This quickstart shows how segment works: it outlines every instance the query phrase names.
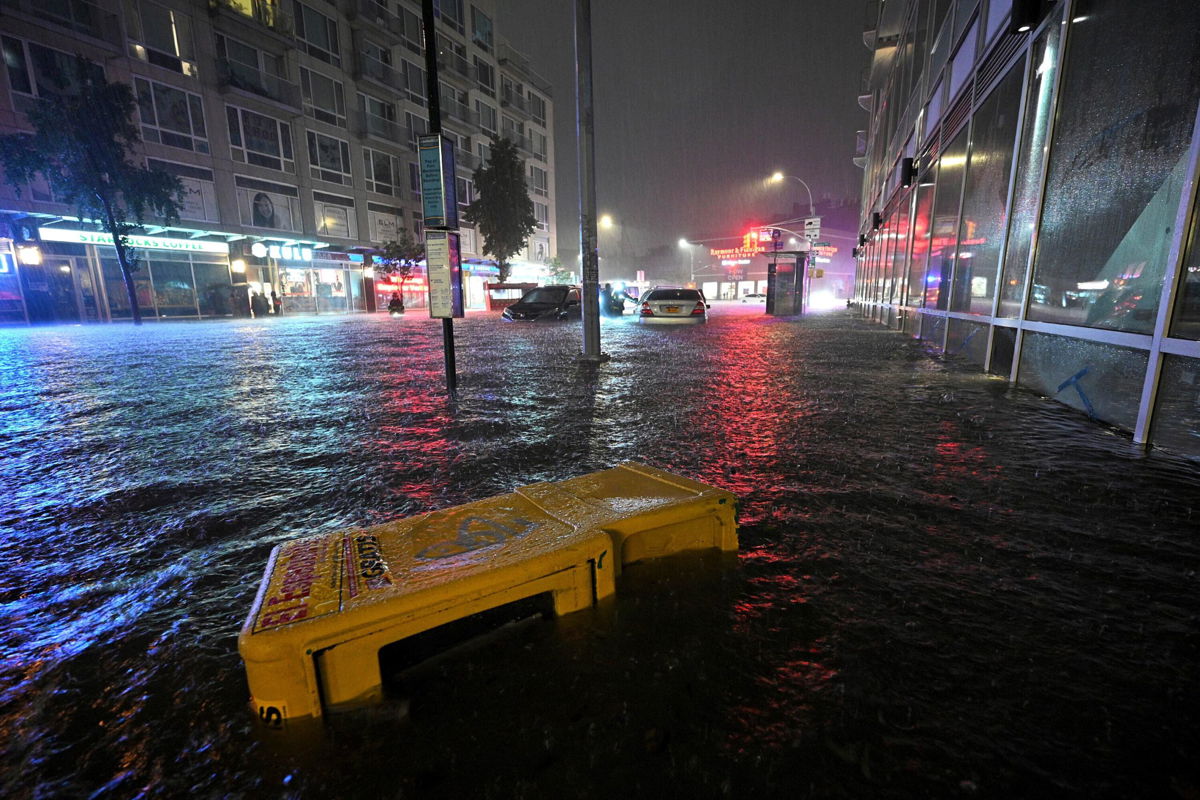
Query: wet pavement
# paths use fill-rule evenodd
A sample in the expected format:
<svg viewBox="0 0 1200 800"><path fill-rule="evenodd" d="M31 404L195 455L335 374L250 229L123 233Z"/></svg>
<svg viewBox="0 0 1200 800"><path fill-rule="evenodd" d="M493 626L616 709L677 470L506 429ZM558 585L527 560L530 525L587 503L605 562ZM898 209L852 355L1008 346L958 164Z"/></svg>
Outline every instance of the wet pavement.
<svg viewBox="0 0 1200 800"><path fill-rule="evenodd" d="M415 311L396 321L383 316L0 330L0 796L11 797L163 796L300 797L1200 797L1200 591L1200 465L1151 451L1058 405L924 352L919 344L841 312L799 321L767 319L755 305L715 303L708 326L655 329L607 319L601 335L612 360L595 371L577 364L579 325L508 325L481 314L457 323L460 400L445 400L440 325ZM740 555L692 554L630 567L613 603L565 618L525 621L390 679L384 705L278 735L254 726L235 640L272 545L299 535L379 522L631 461L641 461L730 489L741 497Z"/></svg>

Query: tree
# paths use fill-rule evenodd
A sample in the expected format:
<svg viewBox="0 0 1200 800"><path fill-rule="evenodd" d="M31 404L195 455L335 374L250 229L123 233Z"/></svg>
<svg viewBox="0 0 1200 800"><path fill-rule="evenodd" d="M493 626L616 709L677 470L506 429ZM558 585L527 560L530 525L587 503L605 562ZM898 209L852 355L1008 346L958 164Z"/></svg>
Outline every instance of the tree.
<svg viewBox="0 0 1200 800"><path fill-rule="evenodd" d="M510 273L509 259L524 248L529 236L536 229L536 220L525 177L524 161L518 155L515 145L507 139L501 138L493 141L487 163L475 173L475 183L478 193L477 199L468 206L465 216L467 222L477 225L484 241L484 250L496 259L499 270L499 282L506 282Z"/></svg>
<svg viewBox="0 0 1200 800"><path fill-rule="evenodd" d="M575 277L574 273L566 269L559 258L556 256L546 260L545 265L549 282L555 284L568 284L573 282Z"/></svg>
<svg viewBox="0 0 1200 800"><path fill-rule="evenodd" d="M379 272L400 278L400 295L401 301L400 310L403 311L403 294L405 281L410 278L417 263L425 257L425 250L423 244L416 242L407 228L401 230L399 239L387 241L376 253L374 260Z"/></svg>
<svg viewBox="0 0 1200 800"><path fill-rule="evenodd" d="M108 83L100 68L78 55L71 75L60 71L49 77L57 91L48 93L27 111L35 132L0 135L0 166L19 195L23 186L41 174L50 185L56 199L76 208L79 219L94 221L111 234L129 298L134 324L142 323L132 274L138 269L136 254L128 242L129 234L142 226L150 214L167 224L177 221L185 190L179 179L163 171L144 167L132 161L141 138L132 117L135 105L132 89L125 83Z"/></svg>

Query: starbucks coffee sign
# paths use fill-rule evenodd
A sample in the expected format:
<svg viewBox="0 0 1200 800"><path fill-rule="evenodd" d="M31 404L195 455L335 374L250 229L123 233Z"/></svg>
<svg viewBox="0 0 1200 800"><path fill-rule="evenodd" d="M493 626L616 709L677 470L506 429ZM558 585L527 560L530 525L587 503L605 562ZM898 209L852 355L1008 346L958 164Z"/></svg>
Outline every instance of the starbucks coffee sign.
<svg viewBox="0 0 1200 800"><path fill-rule="evenodd" d="M163 250L172 250L184 252L229 254L228 243L191 239L182 239L167 237L130 235L126 237L128 246L135 248ZM113 238L111 234L101 232L69 230L52 227L42 227L39 232L39 238L43 241L113 247Z"/></svg>

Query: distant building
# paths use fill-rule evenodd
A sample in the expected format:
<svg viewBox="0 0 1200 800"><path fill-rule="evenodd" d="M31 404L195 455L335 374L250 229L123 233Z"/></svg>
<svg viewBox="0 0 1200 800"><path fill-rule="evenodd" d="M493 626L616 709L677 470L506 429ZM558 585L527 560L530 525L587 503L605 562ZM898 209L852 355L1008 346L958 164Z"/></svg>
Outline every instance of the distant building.
<svg viewBox="0 0 1200 800"><path fill-rule="evenodd" d="M189 191L180 223L147 228L137 242L143 267L137 274L140 305L146 318L200 318L248 314L251 292L282 294L284 313L374 311L397 287L371 277L369 252L407 227L419 241L423 232L415 136L427 130L426 78L419 2L412 0L108 0L40 4L33 0L0 0L3 60L0 70L0 133L29 129L23 111L49 88L45 74L78 53L102 66L108 79L133 85L147 163L177 175ZM524 156L538 228L514 263L514 279L540 276L544 262L555 253L553 113L550 85L500 35L496 0L441 0L438 5L438 49L442 130L456 142L457 196L462 208L474 197L473 177L495 136L509 137ZM7 185L0 187L0 323L117 320L131 315L113 249L95 236L96 226L78 223L45 185L27 187L20 197ZM462 226L467 305L484 307L483 283L496 274L474 229ZM408 305L424 304L424 276L408 281Z"/></svg>
<svg viewBox="0 0 1200 800"><path fill-rule="evenodd" d="M855 301L861 314L916 336L945 352L1133 433L1134 439L1200 456L1200 236L1195 197L1200 151L1197 111L1200 94L1200 3L1175 0L1056 0L892 0L870 4L864 39L873 57L858 101L871 114L867 130L859 132L857 162L864 170Z"/></svg>

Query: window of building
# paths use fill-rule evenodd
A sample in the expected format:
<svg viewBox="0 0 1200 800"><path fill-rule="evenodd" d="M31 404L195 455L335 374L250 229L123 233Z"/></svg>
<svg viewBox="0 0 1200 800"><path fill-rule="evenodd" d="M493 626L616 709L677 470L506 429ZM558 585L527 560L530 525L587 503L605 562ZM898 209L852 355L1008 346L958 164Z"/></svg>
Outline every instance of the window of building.
<svg viewBox="0 0 1200 800"><path fill-rule="evenodd" d="M410 112L405 112L405 121L409 137L409 145L413 150L417 149L418 137L421 134L427 132L428 124L424 118Z"/></svg>
<svg viewBox="0 0 1200 800"><path fill-rule="evenodd" d="M532 148L533 154L536 158L545 161L547 158L547 138L544 133L537 131L531 131Z"/></svg>
<svg viewBox="0 0 1200 800"><path fill-rule="evenodd" d="M480 127L486 132L494 136L498 132L497 123L497 113L496 109L487 103L480 100L475 100L475 107L479 120Z"/></svg>
<svg viewBox="0 0 1200 800"><path fill-rule="evenodd" d="M472 40L475 44L486 52L492 52L493 46L493 27L491 18L482 12L478 7L472 6Z"/></svg>
<svg viewBox="0 0 1200 800"><path fill-rule="evenodd" d="M952 59L950 67L949 96L951 102L966 83L972 72L974 65L978 24L973 22Z"/></svg>
<svg viewBox="0 0 1200 800"><path fill-rule="evenodd" d="M1031 64L1035 65L1027 79L1029 84L1020 147L1004 263L1000 302L997 313L999 317L1014 318L1020 316L1026 295L1027 271L1039 206L1042 173L1047 150L1046 143L1050 122L1049 112L1057 76L1057 59L1061 38L1061 26L1053 25L1048 27L1033 45Z"/></svg>
<svg viewBox="0 0 1200 800"><path fill-rule="evenodd" d="M286 66L283 58L218 33L216 37L216 47L220 68L225 71L224 77L232 86L281 101L294 103L298 102L294 90L286 80Z"/></svg>
<svg viewBox="0 0 1200 800"><path fill-rule="evenodd" d="M126 18L130 40L130 52L135 58L189 76L195 74L195 55L190 16L183 12L146 0L129 0Z"/></svg>
<svg viewBox="0 0 1200 800"><path fill-rule="evenodd" d="M940 157L937 179L937 190L934 203L932 238L930 243L927 279L925 308L947 309L951 277L955 253L962 185L967 151L968 129L964 127Z"/></svg>
<svg viewBox="0 0 1200 800"><path fill-rule="evenodd" d="M420 170L418 164L409 161L408 167L409 167L410 190L412 199L418 202L422 200Z"/></svg>
<svg viewBox="0 0 1200 800"><path fill-rule="evenodd" d="M501 132L503 137L508 138L518 144L524 135L524 125L511 117L502 114L501 127Z"/></svg>
<svg viewBox="0 0 1200 800"><path fill-rule="evenodd" d="M290 126L286 123L248 110L226 105L232 158L237 161L287 172L294 172L295 168Z"/></svg>
<svg viewBox="0 0 1200 800"><path fill-rule="evenodd" d="M147 159L148 167L161 170L178 178L184 187L183 202L180 209L180 219L213 222L220 222L216 192L214 174L212 170L200 167L155 159Z"/></svg>
<svg viewBox="0 0 1200 800"><path fill-rule="evenodd" d="M348 185L352 183L352 175L349 145L346 141L310 130L307 133L309 160L312 177L323 180Z"/></svg>
<svg viewBox="0 0 1200 800"><path fill-rule="evenodd" d="M546 125L546 102L544 98L532 91L528 91L528 102L531 116L535 121L544 126Z"/></svg>
<svg viewBox="0 0 1200 800"><path fill-rule="evenodd" d="M314 191L314 217L319 234L338 238L351 239L357 238L357 217L353 198Z"/></svg>
<svg viewBox="0 0 1200 800"><path fill-rule="evenodd" d="M1200 42L1194 34L1200 27L1200 4L1159 1L1133 4L1119 0L1091 0L1086 18L1071 23L1048 163L1045 194L1035 257L1029 314L1031 319L1140 333L1153 333L1170 253L1177 214L1200 93ZM1122 91L1113 93L1109 75L1122 75Z"/></svg>
<svg viewBox="0 0 1200 800"><path fill-rule="evenodd" d="M342 127L346 125L346 111L344 101L343 84L319 73L300 67L301 86L305 113L318 120Z"/></svg>
<svg viewBox="0 0 1200 800"><path fill-rule="evenodd" d="M334 66L341 67L337 22L303 3L295 2L295 28L297 41L302 45L302 49L310 55Z"/></svg>
<svg viewBox="0 0 1200 800"><path fill-rule="evenodd" d="M484 142L476 142L476 152L482 165L487 163L490 157L490 146Z"/></svg>
<svg viewBox="0 0 1200 800"><path fill-rule="evenodd" d="M455 30L460 34L465 32L465 18L463 0L435 0L435 9L440 17L447 25Z"/></svg>
<svg viewBox="0 0 1200 800"><path fill-rule="evenodd" d="M456 177L456 196L460 219L465 214L468 207L474 199L474 184L471 179L462 177Z"/></svg>
<svg viewBox="0 0 1200 800"><path fill-rule="evenodd" d="M405 94L410 101L422 106L426 105L426 73L419 65L402 58L401 63L401 70L403 78Z"/></svg>
<svg viewBox="0 0 1200 800"><path fill-rule="evenodd" d="M506 75L501 74L501 99L506 104L514 104L520 107L524 108L524 90L522 84L513 80Z"/></svg>
<svg viewBox="0 0 1200 800"><path fill-rule="evenodd" d="M1007 197L1020 102L1024 65L1014 67L978 109L971 122L971 148L967 169L950 310L991 315L998 282L1000 249L1007 223Z"/></svg>
<svg viewBox="0 0 1200 800"><path fill-rule="evenodd" d="M488 62L478 56L474 56L474 64L478 87L482 92L491 97L495 98L495 68Z"/></svg>
<svg viewBox="0 0 1200 800"><path fill-rule="evenodd" d="M541 230L548 230L549 226L548 221L548 205L540 202L534 201L534 215L537 223L537 227Z"/></svg>
<svg viewBox="0 0 1200 800"><path fill-rule="evenodd" d="M363 148L365 180L366 188L371 191L396 197L399 193L399 161L396 157L384 152L368 148Z"/></svg>
<svg viewBox="0 0 1200 800"><path fill-rule="evenodd" d="M396 240L399 235L399 230L403 222L404 214L403 209L372 202L368 202L369 238L371 242L380 243Z"/></svg>
<svg viewBox="0 0 1200 800"><path fill-rule="evenodd" d="M205 125L201 96L139 77L134 80L143 140L203 153L209 153L209 145Z"/></svg>
<svg viewBox="0 0 1200 800"><path fill-rule="evenodd" d="M419 54L423 53L423 30L420 17L414 12L400 4L397 10L397 15L400 21L401 37L404 46L412 52Z"/></svg>
<svg viewBox="0 0 1200 800"><path fill-rule="evenodd" d="M248 226L297 232L301 231L298 188L293 185L278 184L247 176L235 175L234 179L241 223Z"/></svg>
<svg viewBox="0 0 1200 800"><path fill-rule="evenodd" d="M547 171L537 166L530 166L530 184L532 191L536 194L544 196L548 195Z"/></svg>
<svg viewBox="0 0 1200 800"><path fill-rule="evenodd" d="M76 57L68 53L44 47L40 45L5 36L1 40L4 60L7 68L9 86L15 93L38 97L45 97L70 91L77 83L75 69ZM94 70L93 77L103 78L103 68L89 61L88 68Z"/></svg>

